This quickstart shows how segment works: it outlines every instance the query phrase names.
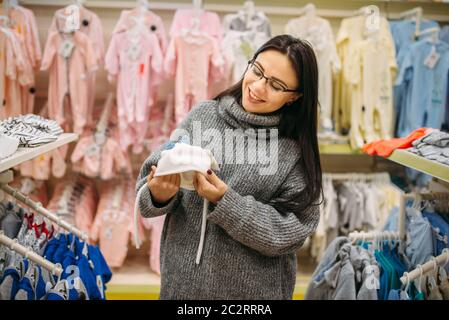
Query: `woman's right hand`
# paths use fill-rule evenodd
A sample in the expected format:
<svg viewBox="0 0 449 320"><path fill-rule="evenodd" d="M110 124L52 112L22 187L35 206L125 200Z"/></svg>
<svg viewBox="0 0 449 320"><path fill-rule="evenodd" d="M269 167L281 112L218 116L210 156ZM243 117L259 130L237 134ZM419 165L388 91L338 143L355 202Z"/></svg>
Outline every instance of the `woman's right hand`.
<svg viewBox="0 0 449 320"><path fill-rule="evenodd" d="M151 196L153 200L159 204L163 204L168 202L176 195L180 188L180 174L174 174L156 177L154 177L155 172L157 167L153 165L151 168L151 172L147 179L147 184L150 190Z"/></svg>

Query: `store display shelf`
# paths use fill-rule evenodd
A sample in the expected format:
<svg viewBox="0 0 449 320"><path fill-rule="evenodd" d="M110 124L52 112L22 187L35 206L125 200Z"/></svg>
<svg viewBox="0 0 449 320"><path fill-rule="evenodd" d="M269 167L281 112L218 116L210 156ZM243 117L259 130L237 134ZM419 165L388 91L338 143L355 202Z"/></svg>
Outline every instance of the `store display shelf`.
<svg viewBox="0 0 449 320"><path fill-rule="evenodd" d="M62 133L56 141L34 148L20 148L11 156L0 161L0 173L12 168L26 161L30 160L64 145L77 140L79 135L72 133Z"/></svg>
<svg viewBox="0 0 449 320"><path fill-rule="evenodd" d="M319 142L319 149L321 154L324 155L353 155L362 154L362 152L361 151L356 149L352 149L350 145L348 144L334 144L323 142Z"/></svg>
<svg viewBox="0 0 449 320"><path fill-rule="evenodd" d="M397 163L411 168L422 172L444 181L449 182L449 166L435 161L429 160L425 158L405 150L398 149L393 152L391 156L386 158Z"/></svg>

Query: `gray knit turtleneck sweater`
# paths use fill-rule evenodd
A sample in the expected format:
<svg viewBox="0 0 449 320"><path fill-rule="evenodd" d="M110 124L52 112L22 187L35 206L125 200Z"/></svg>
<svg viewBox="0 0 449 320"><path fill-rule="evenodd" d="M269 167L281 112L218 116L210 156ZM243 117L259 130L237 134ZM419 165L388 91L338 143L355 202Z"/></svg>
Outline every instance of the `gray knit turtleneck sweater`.
<svg viewBox="0 0 449 320"><path fill-rule="evenodd" d="M145 187L138 204L142 215L146 217L166 216L161 239L161 299L292 299L296 277L296 252L315 230L319 220L319 211L317 205L300 212L286 212L275 209L278 201L292 201L293 193L304 188L303 168L298 165L300 154L298 143L291 139L279 138L277 156L277 171L270 175L260 175L261 165L258 161L238 163L227 161L225 155L218 159L220 170L217 174L228 186L228 190L217 205L209 204L205 242L200 265L194 264L201 232L203 200L196 192L181 189L173 199L161 209L153 205L149 189ZM259 115L248 113L229 96L219 101L207 101L193 108L179 128L190 134L194 144L210 149L210 137L203 137L203 141L195 143L193 136L200 123L203 133L209 129L215 132L224 133L226 129L255 129L255 134L248 131L244 134L244 147L236 143L235 160L243 151L250 159L257 150L250 147L255 138L269 140L269 135L261 135L256 129L274 129L279 125L279 114ZM156 165L163 149L162 145L149 156L143 165L137 183L137 191L145 182L152 165ZM230 150L221 151L229 155Z"/></svg>

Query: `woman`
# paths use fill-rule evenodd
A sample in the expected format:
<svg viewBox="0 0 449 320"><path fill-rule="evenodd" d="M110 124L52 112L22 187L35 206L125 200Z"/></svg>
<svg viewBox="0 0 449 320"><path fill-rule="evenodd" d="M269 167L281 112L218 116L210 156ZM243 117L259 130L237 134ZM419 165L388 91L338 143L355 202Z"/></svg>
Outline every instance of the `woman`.
<svg viewBox="0 0 449 320"><path fill-rule="evenodd" d="M318 75L316 59L312 49L307 43L287 35L273 37L255 53L241 81L212 100L204 102L192 109L180 127L192 134L194 125L200 123L203 129L215 129L222 133L229 129L246 131L243 151L241 147L235 150L236 154L243 152L256 153L249 146L250 139L265 139L267 143L276 142L272 135L260 133L269 130L279 133L277 144L277 166L274 174L260 174L260 164L254 162L239 164L222 162L218 172L196 173L194 181L195 191L180 189L180 174L154 177L162 148L151 154L142 167L137 185L137 190L147 183L139 200L139 207L144 217L166 216L161 242L161 299L292 299L296 276L296 252L315 230L319 220L319 202L321 198L321 170L317 139ZM208 222L204 247L200 264L194 264L200 231L203 199L209 200Z"/></svg>

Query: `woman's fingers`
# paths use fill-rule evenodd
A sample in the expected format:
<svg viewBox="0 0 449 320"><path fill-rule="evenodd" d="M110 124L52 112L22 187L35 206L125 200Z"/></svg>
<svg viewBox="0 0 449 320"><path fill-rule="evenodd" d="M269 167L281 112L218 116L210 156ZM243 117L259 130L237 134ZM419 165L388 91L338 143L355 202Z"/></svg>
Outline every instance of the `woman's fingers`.
<svg viewBox="0 0 449 320"><path fill-rule="evenodd" d="M147 182L151 181L153 178L156 170L156 166L153 165L151 168L151 171L147 178Z"/></svg>
<svg viewBox="0 0 449 320"><path fill-rule="evenodd" d="M178 188L180 187L180 183L181 177L180 179L180 174L176 174L175 177L175 183Z"/></svg>

